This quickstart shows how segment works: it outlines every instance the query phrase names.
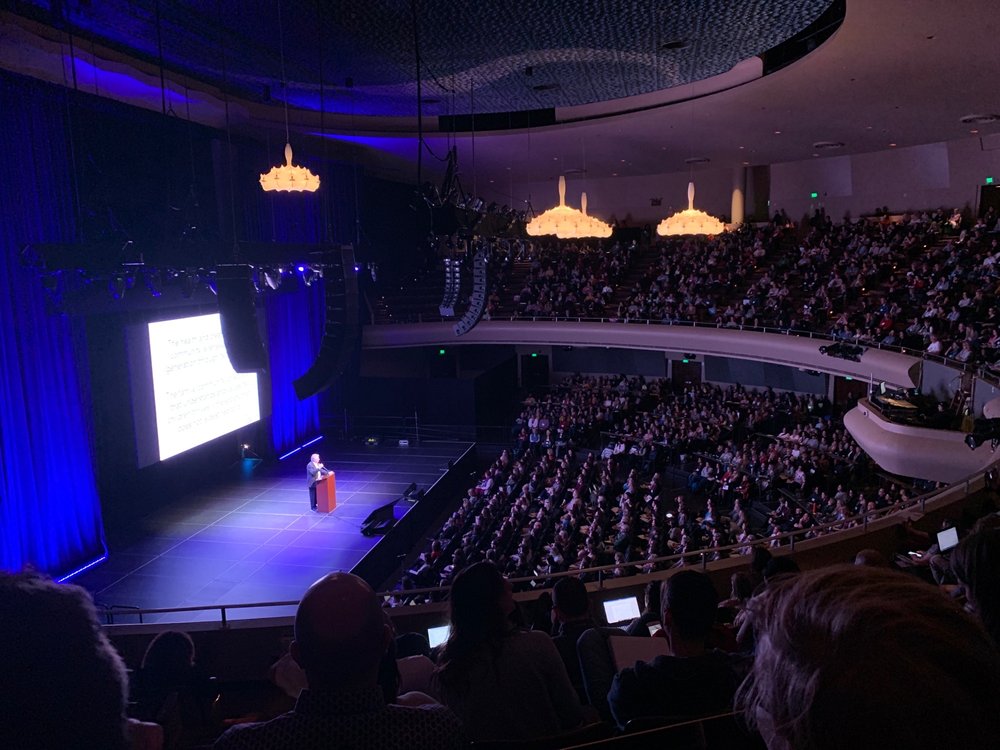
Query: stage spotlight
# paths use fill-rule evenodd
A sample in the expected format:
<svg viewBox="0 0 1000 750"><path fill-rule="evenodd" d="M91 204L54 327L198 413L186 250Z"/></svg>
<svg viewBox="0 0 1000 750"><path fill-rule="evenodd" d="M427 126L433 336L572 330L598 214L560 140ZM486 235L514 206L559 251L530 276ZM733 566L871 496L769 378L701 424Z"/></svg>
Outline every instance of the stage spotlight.
<svg viewBox="0 0 1000 750"><path fill-rule="evenodd" d="M190 299L193 295L196 287L197 281L193 275L189 273L184 273L180 280L182 296L186 299Z"/></svg>
<svg viewBox="0 0 1000 750"><path fill-rule="evenodd" d="M145 284L152 297L157 298L162 295L162 276L160 271L156 270L145 274L144 278Z"/></svg>
<svg viewBox="0 0 1000 750"><path fill-rule="evenodd" d="M266 286L273 290L277 290L281 286L282 276L280 270L276 271L272 269L263 269L263 279Z"/></svg>
<svg viewBox="0 0 1000 750"><path fill-rule="evenodd" d="M997 447L1000 447L1000 418L995 418L991 419L977 419L975 425L974 432L966 434L964 441L971 450L975 450L987 441L990 441L992 450L996 451Z"/></svg>
<svg viewBox="0 0 1000 750"><path fill-rule="evenodd" d="M218 290L214 274L210 272L200 272L198 277L200 282L205 284L212 293L214 295L218 296Z"/></svg>
<svg viewBox="0 0 1000 750"><path fill-rule="evenodd" d="M124 296L126 291L127 285L125 276L122 274L114 274L109 281L109 292L114 300L121 300Z"/></svg>

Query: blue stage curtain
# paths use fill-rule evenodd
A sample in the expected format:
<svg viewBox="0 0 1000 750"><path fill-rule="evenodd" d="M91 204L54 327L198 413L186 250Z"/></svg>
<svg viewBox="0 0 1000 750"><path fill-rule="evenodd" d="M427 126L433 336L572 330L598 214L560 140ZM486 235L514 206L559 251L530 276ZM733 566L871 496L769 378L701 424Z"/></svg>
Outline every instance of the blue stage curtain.
<svg viewBox="0 0 1000 750"><path fill-rule="evenodd" d="M0 567L16 570L27 564L59 577L104 555L102 520L92 461L92 433L85 396L86 364L75 359L74 326L68 317L48 313L41 278L21 262L21 250L26 244L75 240L75 215L72 170L63 90L0 73L0 188L0 452Z"/></svg>
<svg viewBox="0 0 1000 750"><path fill-rule="evenodd" d="M267 328L272 407L271 428L272 447L279 456L319 434L319 397L314 396L301 401L296 396L292 383L312 365L319 348L321 334L324 324L324 297L321 283L315 283L311 286L303 286L294 292L265 295L265 311ZM285 279L285 284L300 283L297 279Z"/></svg>

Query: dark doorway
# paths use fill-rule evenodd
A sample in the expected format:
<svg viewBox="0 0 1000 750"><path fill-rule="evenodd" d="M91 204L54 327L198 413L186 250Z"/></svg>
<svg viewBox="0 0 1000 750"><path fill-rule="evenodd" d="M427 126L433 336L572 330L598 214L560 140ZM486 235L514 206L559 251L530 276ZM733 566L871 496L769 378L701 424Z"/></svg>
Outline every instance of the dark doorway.
<svg viewBox="0 0 1000 750"><path fill-rule="evenodd" d="M549 386L549 357L541 354L533 353L534 354L521 355L521 386L526 389L543 388Z"/></svg>
<svg viewBox="0 0 1000 750"><path fill-rule="evenodd" d="M681 360L674 360L672 363L672 381L675 386L682 385L689 382L696 385L702 384L702 362L693 360L685 362Z"/></svg>

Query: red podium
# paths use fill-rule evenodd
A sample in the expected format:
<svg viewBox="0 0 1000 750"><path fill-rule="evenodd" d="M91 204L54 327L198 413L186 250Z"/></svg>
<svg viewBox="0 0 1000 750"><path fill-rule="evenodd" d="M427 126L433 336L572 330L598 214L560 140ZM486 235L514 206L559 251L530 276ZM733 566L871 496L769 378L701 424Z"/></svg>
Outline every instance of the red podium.
<svg viewBox="0 0 1000 750"><path fill-rule="evenodd" d="M331 512L336 506L336 486L335 473L331 471L328 475L321 479L316 483L317 505L318 511L326 513Z"/></svg>

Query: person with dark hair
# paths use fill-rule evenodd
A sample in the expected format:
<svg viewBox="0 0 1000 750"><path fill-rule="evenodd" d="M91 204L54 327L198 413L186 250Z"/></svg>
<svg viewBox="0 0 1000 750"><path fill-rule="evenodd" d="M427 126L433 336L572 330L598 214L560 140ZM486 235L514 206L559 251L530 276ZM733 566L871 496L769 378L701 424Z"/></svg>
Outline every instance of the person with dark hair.
<svg viewBox="0 0 1000 750"><path fill-rule="evenodd" d="M797 563L788 555L772 557L763 567L762 574L764 580L766 584L771 584L771 582L782 577L791 576L799 573L800 569Z"/></svg>
<svg viewBox="0 0 1000 750"><path fill-rule="evenodd" d="M64 748L83 750L123 750L129 746L126 727L127 678L124 664L101 628L90 595L79 586L58 584L33 570L16 573L0 571L0 658L7 676L0 683L0 747L21 750L54 750Z"/></svg>
<svg viewBox="0 0 1000 750"><path fill-rule="evenodd" d="M980 624L936 588L913 577L885 569L850 565L840 565L802 573L776 583L750 604L758 640L752 672L740 689L737 705L758 728L770 750L840 750L844 748L906 748L910 750L994 748L1000 735L1000 653Z"/></svg>
<svg viewBox="0 0 1000 750"><path fill-rule="evenodd" d="M184 747L210 740L217 732L211 714L212 704L217 695L210 678L195 666L195 646L189 635L179 631L167 630L157 635L150 643L145 652L140 668L133 678L131 715L141 720L159 724L164 728L166 749Z"/></svg>
<svg viewBox="0 0 1000 750"><path fill-rule="evenodd" d="M972 534L962 541L951 555L951 568L958 582L964 589L969 609L978 617L997 645L1000 645L1000 528L990 528L986 527Z"/></svg>
<svg viewBox="0 0 1000 750"><path fill-rule="evenodd" d="M369 585L355 575L333 572L312 585L300 601L295 620L295 638L290 647L291 655L305 671L309 687L301 691L293 710L267 722L239 725L228 730L214 745L219 750L305 750L331 747L331 743L358 748L439 749L464 746L464 736L458 719L443 706L406 707L386 704L386 691L377 682L384 654L395 634L386 622L378 598Z"/></svg>
<svg viewBox="0 0 1000 750"><path fill-rule="evenodd" d="M631 636L646 637L650 636L649 625L660 623L660 597L661 581L651 581L645 585L644 594L644 607L639 617L634 620L626 627L625 632Z"/></svg>
<svg viewBox="0 0 1000 750"><path fill-rule="evenodd" d="M681 719L698 717L728 711L739 683L736 659L721 651L707 648L706 643L716 618L718 598L710 579L699 571L681 570L663 582L661 597L661 620L669 647L669 655L656 657L652 662L639 662L633 667L621 670L613 681L608 700L614 719L622 728L632 719L640 717L665 717Z"/></svg>
<svg viewBox="0 0 1000 750"><path fill-rule="evenodd" d="M587 694L583 682L577 648L577 642L582 633L596 625L590 613L588 594L585 584L578 578L565 577L558 580L553 589L553 601L552 618L554 627L553 642L556 646L570 679L582 703L587 703Z"/></svg>
<svg viewBox="0 0 1000 750"><path fill-rule="evenodd" d="M455 578L450 595L451 632L441 654L436 675L437 691L445 704L459 716L474 741L514 741L535 739L559 734L581 725L584 713L557 650L548 634L534 631L524 632L512 628L510 618L515 608L510 586L493 563L482 562L465 569Z"/></svg>

